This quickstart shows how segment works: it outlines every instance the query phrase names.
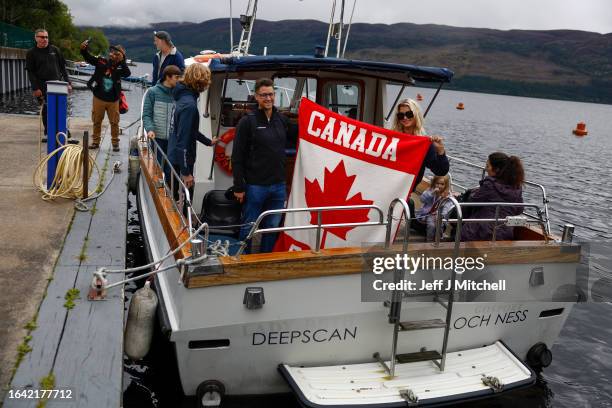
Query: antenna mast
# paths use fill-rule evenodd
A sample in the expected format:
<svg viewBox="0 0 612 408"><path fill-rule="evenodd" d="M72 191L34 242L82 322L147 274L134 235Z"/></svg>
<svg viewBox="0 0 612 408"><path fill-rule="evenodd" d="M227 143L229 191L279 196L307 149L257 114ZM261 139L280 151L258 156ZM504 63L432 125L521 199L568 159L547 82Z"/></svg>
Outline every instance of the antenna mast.
<svg viewBox="0 0 612 408"><path fill-rule="evenodd" d="M248 51L250 46L252 30L256 18L257 4L258 0L249 0L247 7L246 14L240 15L240 22L242 29L240 40L237 50L236 50L239 55L248 55Z"/></svg>
<svg viewBox="0 0 612 408"><path fill-rule="evenodd" d="M333 33L334 21L334 17L336 6L336 0L333 0L330 19L328 31L328 34L326 42L325 53L325 57L329 56L328 55L329 46L331 37Z"/></svg>
<svg viewBox="0 0 612 408"><path fill-rule="evenodd" d="M336 58L343 57L348 39L348 31L346 37L344 40L344 48L342 45L342 37L344 26L344 18L345 0L342 0L340 5L339 20L337 23L335 20L337 0L333 0L329 25L328 33L325 50L325 57L329 55L331 38L333 37L336 41ZM351 14L351 23L355 5L356 0L355 0L353 6L353 11ZM349 24L349 33L350 31L350 22Z"/></svg>
<svg viewBox="0 0 612 408"><path fill-rule="evenodd" d="M232 0L229 1L230 21L230 53L232 52L234 47L233 42L233 23L232 4Z"/></svg>
<svg viewBox="0 0 612 408"><path fill-rule="evenodd" d="M343 49L341 57L344 58L349 37L350 33L351 25L352 25L353 15L355 10L356 2L358 0L354 0L353 5L352 12L351 10L351 15L348 26L346 37L345 37Z"/></svg>

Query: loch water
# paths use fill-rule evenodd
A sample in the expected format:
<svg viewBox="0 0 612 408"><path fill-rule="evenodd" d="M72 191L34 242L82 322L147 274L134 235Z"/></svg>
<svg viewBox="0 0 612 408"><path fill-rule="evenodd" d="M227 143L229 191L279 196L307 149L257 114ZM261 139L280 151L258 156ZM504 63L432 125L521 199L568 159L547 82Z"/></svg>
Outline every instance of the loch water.
<svg viewBox="0 0 612 408"><path fill-rule="evenodd" d="M589 273L595 275L608 287L612 287L612 167L609 156L612 152L612 106L608 105L442 90L426 119L427 134L443 135L448 154L483 165L489 153L499 151L519 156L523 161L527 179L545 185L548 196L552 231L558 234L565 223L575 224L576 239L590 244ZM609 385L612 374L612 306L604 295L599 302L588 302L575 305L553 349L553 363L539 375L537 383L530 388L511 392L495 399L458 405L468 407L612 407L612 390ZM126 408L195 406L193 399L183 397L172 347L157 330L151 352L142 362L134 363L125 358L124 383L124 404ZM128 267L145 264L146 258L138 221L135 197L130 196L127 257ZM264 398L228 400L228 407L288 407L299 406L289 394ZM28 94L2 98L0 112L37 113L37 106ZM125 84L130 110L122 119L122 126L126 126L138 118L143 89L134 84ZM91 94L86 90L75 90L71 98L71 115L88 117L91 109ZM464 171L464 167L451 161L452 180L471 187L478 178L479 170ZM418 92L424 96L421 106L426 107L434 94L434 89L407 88L402 96L415 98ZM589 134L584 137L573 136L572 130L580 120L586 123ZM149 71L151 64L140 64L133 70L137 76ZM539 196L528 189L525 193L526 201L539 202ZM132 284L125 289L128 299L138 285ZM460 102L464 102L464 111L454 108ZM135 126L127 130L130 135L135 132Z"/></svg>

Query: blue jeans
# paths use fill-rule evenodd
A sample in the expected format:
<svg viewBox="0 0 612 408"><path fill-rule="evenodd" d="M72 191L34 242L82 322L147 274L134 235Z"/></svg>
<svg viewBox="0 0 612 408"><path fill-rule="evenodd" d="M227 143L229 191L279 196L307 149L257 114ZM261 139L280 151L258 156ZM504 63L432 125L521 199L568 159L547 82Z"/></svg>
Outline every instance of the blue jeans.
<svg viewBox="0 0 612 408"><path fill-rule="evenodd" d="M245 200L242 211L242 223L247 224L256 221L260 214L268 210L275 210L284 208L286 197L286 183L279 183L271 185L247 185L246 188ZM262 234L260 253L272 252L274 247L278 234L274 233ZM265 217L258 228L274 228L279 226L282 216L281 214L274 215ZM239 239L243 242L253 225L245 225L241 227ZM251 242L249 242L245 252L251 253Z"/></svg>

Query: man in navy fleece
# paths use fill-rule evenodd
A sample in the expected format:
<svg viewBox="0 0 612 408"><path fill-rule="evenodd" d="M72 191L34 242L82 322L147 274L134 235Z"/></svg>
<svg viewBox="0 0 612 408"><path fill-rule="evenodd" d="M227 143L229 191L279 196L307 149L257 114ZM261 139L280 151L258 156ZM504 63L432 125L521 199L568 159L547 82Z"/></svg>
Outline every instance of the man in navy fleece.
<svg viewBox="0 0 612 408"><path fill-rule="evenodd" d="M156 85L161 78L164 70L167 66L174 65L178 67L182 73L185 69L184 57L179 50L174 46L170 34L165 31L154 31L154 43L158 51L155 55L153 61L152 86Z"/></svg>
<svg viewBox="0 0 612 408"><path fill-rule="evenodd" d="M197 100L200 94L209 86L211 78L210 70L202 64L194 63L187 68L183 77L174 89L173 96L176 102L175 109L172 119L168 149L168 155L173 167L180 175L182 181L192 194L194 182L193 169L196 158L196 140L210 147L217 140L211 140L199 132L199 115L197 105ZM177 183L175 183L175 199L178 189Z"/></svg>

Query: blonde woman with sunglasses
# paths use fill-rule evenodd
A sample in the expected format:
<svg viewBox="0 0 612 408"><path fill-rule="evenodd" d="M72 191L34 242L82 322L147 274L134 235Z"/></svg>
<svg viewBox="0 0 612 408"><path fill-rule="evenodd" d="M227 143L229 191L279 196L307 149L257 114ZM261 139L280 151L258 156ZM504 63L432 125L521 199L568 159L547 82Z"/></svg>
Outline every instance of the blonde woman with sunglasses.
<svg viewBox="0 0 612 408"><path fill-rule="evenodd" d="M424 136L426 133L424 127L424 119L419 104L415 101L411 99L404 99L399 102L396 109L393 125L393 130L403 133L419 136ZM413 185L414 189L421 182L426 168L430 169L436 176L445 176L449 170L449 161L447 157L443 140L440 136L429 136L431 143L420 170ZM418 230L424 230L422 224L413 221L412 226ZM411 216L414 217L414 203L411 198L409 202Z"/></svg>
<svg viewBox="0 0 612 408"><path fill-rule="evenodd" d="M399 102L396 108L393 125L393 130L403 133L420 136L424 136L426 134L424 126L424 119L419 104L415 101L411 99L404 99ZM429 168L436 176L443 176L447 174L449 170L449 162L445 152L445 148L442 137L438 136L428 136L432 142L424 160L422 168L416 178L414 187L422 180L425 168Z"/></svg>

